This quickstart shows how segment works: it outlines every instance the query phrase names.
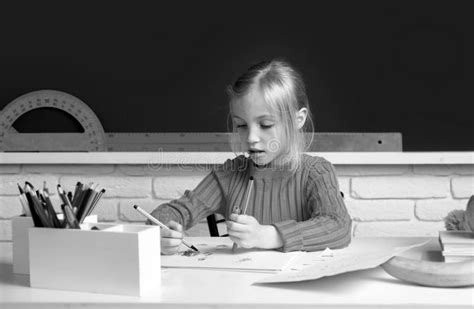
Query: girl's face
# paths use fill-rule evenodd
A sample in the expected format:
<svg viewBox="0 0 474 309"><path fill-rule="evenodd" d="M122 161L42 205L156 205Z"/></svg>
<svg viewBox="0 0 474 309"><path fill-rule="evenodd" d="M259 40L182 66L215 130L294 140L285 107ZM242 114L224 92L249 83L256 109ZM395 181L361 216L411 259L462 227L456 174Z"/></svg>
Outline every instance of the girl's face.
<svg viewBox="0 0 474 309"><path fill-rule="evenodd" d="M265 165L274 161L277 165L283 151L282 147L285 143L282 124L280 119L271 109L265 101L261 93L254 90L244 97L234 100L231 104L231 111L234 125L239 135L245 151L247 151L252 161L257 165Z"/></svg>

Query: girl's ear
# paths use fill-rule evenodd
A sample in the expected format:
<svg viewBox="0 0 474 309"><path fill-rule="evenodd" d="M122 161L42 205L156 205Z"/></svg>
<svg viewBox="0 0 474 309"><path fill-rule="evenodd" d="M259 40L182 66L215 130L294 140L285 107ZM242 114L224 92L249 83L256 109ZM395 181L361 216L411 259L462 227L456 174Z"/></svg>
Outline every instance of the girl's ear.
<svg viewBox="0 0 474 309"><path fill-rule="evenodd" d="M299 129L303 128L304 125L306 121L308 114L308 109L306 108L301 108L296 114L296 118L297 128Z"/></svg>

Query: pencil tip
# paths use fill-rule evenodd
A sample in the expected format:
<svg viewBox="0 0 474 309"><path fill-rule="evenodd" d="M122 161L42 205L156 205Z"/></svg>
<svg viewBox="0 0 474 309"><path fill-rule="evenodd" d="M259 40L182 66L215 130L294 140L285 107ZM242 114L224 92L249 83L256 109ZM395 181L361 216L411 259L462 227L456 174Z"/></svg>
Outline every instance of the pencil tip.
<svg viewBox="0 0 474 309"><path fill-rule="evenodd" d="M138 209L136 208L139 206L135 205L133 207L134 209Z"/></svg>
<svg viewBox="0 0 474 309"><path fill-rule="evenodd" d="M25 182L25 186L27 187L31 187L29 188L34 189L34 187L30 182L26 181Z"/></svg>
<svg viewBox="0 0 474 309"><path fill-rule="evenodd" d="M197 252L199 252L199 250L193 245L190 247Z"/></svg>

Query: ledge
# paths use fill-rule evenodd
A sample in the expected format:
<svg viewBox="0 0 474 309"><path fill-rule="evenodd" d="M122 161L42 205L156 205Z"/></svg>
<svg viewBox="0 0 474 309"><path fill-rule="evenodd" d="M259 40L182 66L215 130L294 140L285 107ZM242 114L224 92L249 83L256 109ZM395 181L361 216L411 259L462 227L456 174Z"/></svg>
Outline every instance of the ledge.
<svg viewBox="0 0 474 309"><path fill-rule="evenodd" d="M236 154L229 152L88 152L43 152L39 153L23 152L0 153L0 164L120 164L175 164L179 165L194 164L220 164L230 158L234 158ZM309 155L322 156L334 164L339 165L401 165L408 164L447 165L459 165L465 164L470 165L474 164L474 152L318 152L320 153L312 152Z"/></svg>

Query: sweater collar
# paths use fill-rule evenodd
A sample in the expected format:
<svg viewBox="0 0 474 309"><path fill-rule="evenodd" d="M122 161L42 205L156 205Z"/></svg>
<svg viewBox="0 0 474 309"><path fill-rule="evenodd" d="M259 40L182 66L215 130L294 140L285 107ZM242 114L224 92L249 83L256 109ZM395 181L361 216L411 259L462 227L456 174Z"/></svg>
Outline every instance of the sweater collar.
<svg viewBox="0 0 474 309"><path fill-rule="evenodd" d="M277 166L271 163L263 166L256 165L250 158L246 158L249 169L249 176L253 176L255 178L279 178L284 177L291 176L294 172L289 165Z"/></svg>

